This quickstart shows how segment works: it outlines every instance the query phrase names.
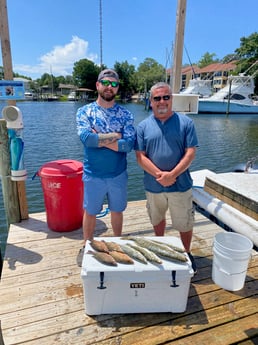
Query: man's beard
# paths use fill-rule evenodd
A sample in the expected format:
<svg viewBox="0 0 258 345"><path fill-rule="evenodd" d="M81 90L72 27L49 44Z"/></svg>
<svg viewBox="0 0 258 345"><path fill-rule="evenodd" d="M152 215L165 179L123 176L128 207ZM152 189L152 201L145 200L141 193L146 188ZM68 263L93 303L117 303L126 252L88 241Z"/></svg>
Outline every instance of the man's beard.
<svg viewBox="0 0 258 345"><path fill-rule="evenodd" d="M160 115L165 114L168 112L168 107L164 107L166 108L158 108L157 110L158 114L162 114Z"/></svg>
<svg viewBox="0 0 258 345"><path fill-rule="evenodd" d="M108 102L109 102L113 101L116 95L112 93L108 93L108 94L104 92L100 92L99 95L100 93L101 98Z"/></svg>

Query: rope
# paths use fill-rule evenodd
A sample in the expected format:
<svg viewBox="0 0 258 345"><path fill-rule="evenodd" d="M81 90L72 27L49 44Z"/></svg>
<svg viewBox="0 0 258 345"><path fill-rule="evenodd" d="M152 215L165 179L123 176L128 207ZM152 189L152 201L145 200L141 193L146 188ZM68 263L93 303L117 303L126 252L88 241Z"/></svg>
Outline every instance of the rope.
<svg viewBox="0 0 258 345"><path fill-rule="evenodd" d="M106 208L106 209L96 216L96 218L101 218L105 216L109 213L109 208Z"/></svg>

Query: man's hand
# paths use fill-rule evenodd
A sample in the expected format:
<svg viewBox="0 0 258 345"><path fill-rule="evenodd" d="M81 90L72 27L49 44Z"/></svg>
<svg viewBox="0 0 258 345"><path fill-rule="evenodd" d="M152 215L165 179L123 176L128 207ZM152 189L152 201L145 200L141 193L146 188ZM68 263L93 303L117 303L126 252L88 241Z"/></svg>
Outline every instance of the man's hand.
<svg viewBox="0 0 258 345"><path fill-rule="evenodd" d="M166 171L162 171L156 174L156 177L157 175L156 181L160 183L162 186L167 187L172 185L176 182L176 178L174 174L173 176L173 173Z"/></svg>

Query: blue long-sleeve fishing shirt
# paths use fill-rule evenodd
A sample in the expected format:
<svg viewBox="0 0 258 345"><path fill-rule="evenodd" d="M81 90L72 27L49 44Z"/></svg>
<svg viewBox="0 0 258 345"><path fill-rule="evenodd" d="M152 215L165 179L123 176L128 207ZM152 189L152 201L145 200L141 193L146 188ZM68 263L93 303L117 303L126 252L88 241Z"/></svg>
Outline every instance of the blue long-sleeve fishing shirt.
<svg viewBox="0 0 258 345"><path fill-rule="evenodd" d="M110 108L103 108L95 102L93 102L78 109L76 116L77 130L80 139L84 146L84 176L90 175L91 176L103 178L113 177L117 176L127 169L127 165L126 155L134 148L135 135L134 120L132 113L125 108L117 104ZM98 147L99 144L98 133L111 133L114 132L121 133L122 137L118 141L118 152L105 147Z"/></svg>

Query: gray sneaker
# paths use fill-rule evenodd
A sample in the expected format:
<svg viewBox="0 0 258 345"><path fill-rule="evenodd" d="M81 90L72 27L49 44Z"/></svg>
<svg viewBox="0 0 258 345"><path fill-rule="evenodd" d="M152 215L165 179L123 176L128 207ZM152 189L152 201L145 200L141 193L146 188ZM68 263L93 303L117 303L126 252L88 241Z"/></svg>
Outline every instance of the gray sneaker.
<svg viewBox="0 0 258 345"><path fill-rule="evenodd" d="M77 265L78 267L82 267L82 263L83 259L85 246L83 246L79 251L77 255L77 260L76 258Z"/></svg>

